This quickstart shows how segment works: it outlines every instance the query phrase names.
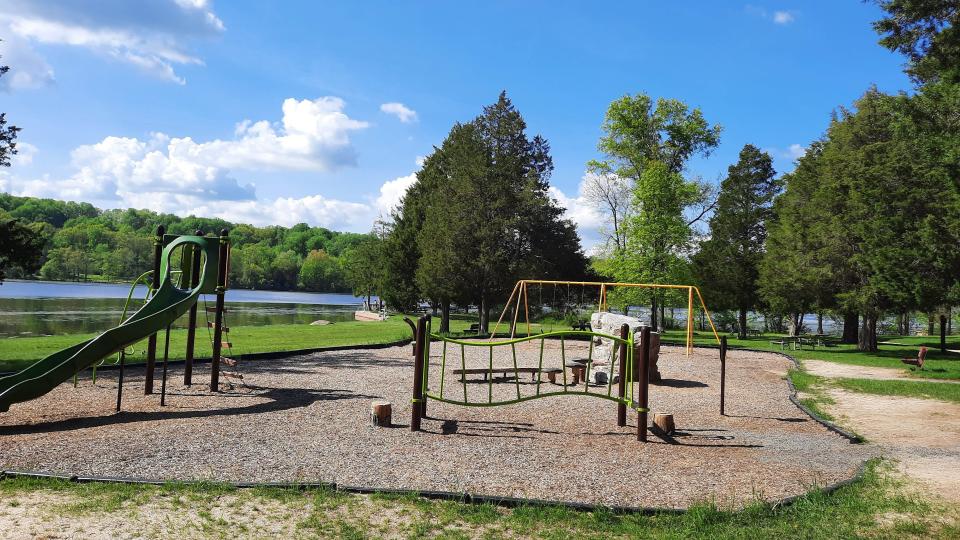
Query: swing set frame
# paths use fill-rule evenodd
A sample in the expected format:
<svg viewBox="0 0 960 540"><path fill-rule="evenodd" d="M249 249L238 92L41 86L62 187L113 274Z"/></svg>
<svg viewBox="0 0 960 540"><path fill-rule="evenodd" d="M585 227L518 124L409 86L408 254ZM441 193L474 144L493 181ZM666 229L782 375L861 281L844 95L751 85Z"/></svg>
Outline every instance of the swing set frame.
<svg viewBox="0 0 960 540"><path fill-rule="evenodd" d="M699 288L691 285L634 283L600 282L553 280L521 279L516 283L489 338L490 342L495 339L500 325L513 304L513 322L510 326L510 338L514 340L522 301L524 309L524 321L526 325L527 335L531 335L528 288L531 285L559 285L590 287L595 287L599 289L599 301L597 305L597 311L604 312L608 311L607 294L611 288L636 288L686 290L688 300L686 334L686 356L692 353L694 345L693 329L694 317L695 294L710 326L718 346L722 341L717 331Z"/></svg>

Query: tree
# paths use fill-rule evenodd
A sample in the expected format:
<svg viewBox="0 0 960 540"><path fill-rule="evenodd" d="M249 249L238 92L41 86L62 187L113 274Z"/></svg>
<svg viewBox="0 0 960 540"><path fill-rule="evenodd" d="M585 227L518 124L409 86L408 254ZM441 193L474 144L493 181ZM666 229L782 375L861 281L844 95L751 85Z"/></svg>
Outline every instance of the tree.
<svg viewBox="0 0 960 540"><path fill-rule="evenodd" d="M383 243L383 237L371 235L368 239L344 254L343 261L346 282L351 288L354 295L366 297L366 302L369 307L373 295L381 296L384 284Z"/></svg>
<svg viewBox="0 0 960 540"><path fill-rule="evenodd" d="M631 185L630 217L624 221L623 238L625 249L597 265L600 270L621 281L668 282L686 274L686 259L693 237L693 225L703 217L712 206L708 201L710 193L702 184L684 179L682 174L690 157L697 155L708 155L719 142L721 127L707 123L699 109L691 109L681 101L661 98L655 102L644 93L633 96L628 95L612 102L606 114L598 147L605 159L588 163L588 168L595 173L613 175ZM652 309L651 325L658 326L658 308L662 311L665 295L662 290L654 289L649 292ZM634 300L632 292L618 292L620 301ZM686 211L700 206L690 219Z"/></svg>
<svg viewBox="0 0 960 540"><path fill-rule="evenodd" d="M757 306L759 299L757 280L767 234L767 225L772 217L772 203L781 186L776 180L771 157L748 143L740 152L738 162L728 168L728 177L722 182L715 212L710 219L710 239L703 244L696 260L697 271L713 302L720 306L731 306L739 311L738 323L739 338L746 339L747 312Z"/></svg>
<svg viewBox="0 0 960 540"><path fill-rule="evenodd" d="M631 186L629 181L603 169L603 165L599 163L592 163L587 165L589 170L584 180L583 195L590 204L604 215L608 221L608 226L602 232L607 238L607 250L615 254L626 249L626 224L631 216Z"/></svg>
<svg viewBox="0 0 960 540"><path fill-rule="evenodd" d="M879 43L888 49L907 55L909 62L906 72L917 82L931 82L942 79L954 82L960 81L960 4L955 0L873 0L889 15L873 24L875 30L883 36Z"/></svg>
<svg viewBox="0 0 960 540"><path fill-rule="evenodd" d="M0 284L2 284L6 272L12 268L19 268L25 273L32 273L39 268L42 253L43 241L42 236L26 225L0 211Z"/></svg>
<svg viewBox="0 0 960 540"><path fill-rule="evenodd" d="M10 158L18 153L15 140L20 129L13 125L7 125L5 113L0 112L0 166L10 167L11 163ZM0 65L0 78L10 70L9 66Z"/></svg>
<svg viewBox="0 0 960 540"><path fill-rule="evenodd" d="M300 267L298 278L300 287L311 291L322 291L327 292L341 290L343 286L342 270L339 261L322 250L314 250L309 252Z"/></svg>

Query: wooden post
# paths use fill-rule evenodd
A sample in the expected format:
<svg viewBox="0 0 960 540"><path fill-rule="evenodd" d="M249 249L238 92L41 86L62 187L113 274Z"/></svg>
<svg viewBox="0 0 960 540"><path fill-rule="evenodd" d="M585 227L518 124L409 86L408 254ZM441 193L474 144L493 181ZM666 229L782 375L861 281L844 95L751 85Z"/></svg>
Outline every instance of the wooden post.
<svg viewBox="0 0 960 540"><path fill-rule="evenodd" d="M186 351L184 369L184 383L187 387L192 385L192 376L195 348L195 341L198 304L194 302L189 311ZM193 254L191 266L191 276L188 285L191 289L198 286L199 282L201 255L201 251L198 246L193 246ZM196 236L204 236L203 230L198 230L194 232Z"/></svg>
<svg viewBox="0 0 960 540"><path fill-rule="evenodd" d="M649 367L651 335L651 328L645 325L642 329L642 337L641 352L639 362L639 378L638 395L639 407L644 410L638 413L638 420L637 435L638 441L647 442L647 433L648 413L646 410L649 404L648 390L649 376Z"/></svg>
<svg viewBox="0 0 960 540"><path fill-rule="evenodd" d="M946 316L942 314L940 316L940 348L942 354L946 354L947 350L946 345Z"/></svg>
<svg viewBox="0 0 960 540"><path fill-rule="evenodd" d="M727 336L721 336L720 351L720 414L725 416L725 368L727 349Z"/></svg>
<svg viewBox="0 0 960 540"><path fill-rule="evenodd" d="M153 393L157 338L157 334L155 333L148 337L145 373L144 391L145 395L149 395ZM162 224L157 227L154 245L154 253L153 272L151 286L152 290L156 291L159 287L161 279L160 270L160 265L163 247L163 237L165 233L165 228ZM119 410L119 399L118 401L118 412Z"/></svg>
<svg viewBox="0 0 960 540"><path fill-rule="evenodd" d="M122 393L122 389L124 377L125 367L125 353L123 349L120 352L119 366L118 383L118 391L116 405L116 412L121 412Z"/></svg>
<svg viewBox="0 0 960 540"><path fill-rule="evenodd" d="M216 393L219 389L219 372L221 355L224 305L228 252L228 232L226 228L220 231L216 299L216 305L213 349L211 365L211 377L210 390Z"/></svg>
<svg viewBox="0 0 960 540"><path fill-rule="evenodd" d="M424 329L421 336L421 343L420 356L422 357L421 370L422 375L421 392L423 395L420 404L420 414L422 418L427 418L427 404L426 393L428 392L429 372L429 346L431 322L431 315L427 314L424 318Z"/></svg>
<svg viewBox="0 0 960 540"><path fill-rule="evenodd" d="M414 370L413 393L411 403L411 408L412 414L410 427L411 431L420 431L421 427L421 410L420 403L423 397L422 392L423 359L422 355L423 345L423 335L425 332L425 317L420 317L417 322L417 327L415 336L414 355Z"/></svg>
<svg viewBox="0 0 960 540"><path fill-rule="evenodd" d="M626 380L627 368L626 363L628 352L627 344L624 342L619 345L619 355L620 359L619 368L619 374L618 397L623 401L626 396ZM626 403L619 403L617 410L617 424L620 428L626 426ZM625 340L629 337L629 325L623 324L621 327L620 337Z"/></svg>
<svg viewBox="0 0 960 540"><path fill-rule="evenodd" d="M165 342L162 369L161 398L160 405L165 407L165 401L167 381L169 348L170 338L170 325L168 325L165 334Z"/></svg>
<svg viewBox="0 0 960 540"><path fill-rule="evenodd" d="M653 423L664 435L670 435L674 433L675 429L675 423L673 414L659 413L655 413Z"/></svg>

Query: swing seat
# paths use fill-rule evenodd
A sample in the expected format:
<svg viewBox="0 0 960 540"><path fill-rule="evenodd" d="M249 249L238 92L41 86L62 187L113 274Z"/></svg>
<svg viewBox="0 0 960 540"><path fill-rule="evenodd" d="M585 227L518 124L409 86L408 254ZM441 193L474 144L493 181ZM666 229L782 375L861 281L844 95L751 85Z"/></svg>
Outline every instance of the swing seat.
<svg viewBox="0 0 960 540"><path fill-rule="evenodd" d="M927 347L921 347L918 354L917 358L907 358L900 360L906 364L916 366L922 371L925 358L927 351Z"/></svg>

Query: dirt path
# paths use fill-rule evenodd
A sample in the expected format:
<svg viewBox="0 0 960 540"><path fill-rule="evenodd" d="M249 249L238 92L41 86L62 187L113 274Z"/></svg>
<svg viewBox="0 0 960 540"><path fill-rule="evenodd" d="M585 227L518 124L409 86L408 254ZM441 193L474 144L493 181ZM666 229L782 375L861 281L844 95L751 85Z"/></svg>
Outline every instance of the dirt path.
<svg viewBox="0 0 960 540"><path fill-rule="evenodd" d="M841 424L850 428L881 448L884 455L898 460L901 471L925 486L933 493L949 501L960 502L960 405L937 400L860 394L832 388L827 394L836 402L828 408L836 416Z"/></svg>
<svg viewBox="0 0 960 540"><path fill-rule="evenodd" d="M804 360L803 365L811 374L823 377L834 378L853 378L887 380L899 380L933 382L948 384L960 384L960 381L912 377L908 375L906 371L901 369L843 364L817 360Z"/></svg>

